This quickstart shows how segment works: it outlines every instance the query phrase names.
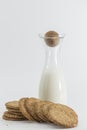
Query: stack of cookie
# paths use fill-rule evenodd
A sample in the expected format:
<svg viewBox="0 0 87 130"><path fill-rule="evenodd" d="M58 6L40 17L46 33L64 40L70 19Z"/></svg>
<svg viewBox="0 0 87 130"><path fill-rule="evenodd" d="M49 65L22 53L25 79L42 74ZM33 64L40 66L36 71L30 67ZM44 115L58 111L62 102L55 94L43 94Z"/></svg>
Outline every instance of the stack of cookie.
<svg viewBox="0 0 87 130"><path fill-rule="evenodd" d="M44 122L48 122L53 123L57 125L61 125L61 126L69 128L77 126L78 122L78 117L75 111L71 108L65 105L60 104L56 104L52 102L48 101L44 101L39 99L33 98L23 98L18 101L15 101L9 102L5 104L7 109L7 110L3 115L3 119L8 120L26 120L33 121Z"/></svg>
<svg viewBox="0 0 87 130"><path fill-rule="evenodd" d="M5 111L3 115L3 119L8 120L16 120L14 121L19 120L25 120L26 119L25 116L24 117L19 108L19 102L17 101L10 101L12 102L8 102L5 104L7 111Z"/></svg>

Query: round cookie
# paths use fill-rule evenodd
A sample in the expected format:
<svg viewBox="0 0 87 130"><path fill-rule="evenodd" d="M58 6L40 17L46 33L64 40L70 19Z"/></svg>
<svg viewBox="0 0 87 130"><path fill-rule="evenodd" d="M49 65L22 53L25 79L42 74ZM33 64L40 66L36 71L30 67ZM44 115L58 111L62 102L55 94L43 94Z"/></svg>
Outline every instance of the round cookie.
<svg viewBox="0 0 87 130"><path fill-rule="evenodd" d="M45 122L46 120L42 113L40 108L41 108L42 103L43 104L42 100L41 102L36 102L35 105L36 106L35 109L35 113L40 119L40 120Z"/></svg>
<svg viewBox="0 0 87 130"><path fill-rule="evenodd" d="M9 113L15 115L20 115L18 116L24 115L20 112L16 112L8 111Z"/></svg>
<svg viewBox="0 0 87 130"><path fill-rule="evenodd" d="M9 119L16 119L14 120L21 119L27 119L22 115L11 114L11 113L7 111L5 112L4 112L3 116L3 120L5 116L6 117Z"/></svg>
<svg viewBox="0 0 87 130"><path fill-rule="evenodd" d="M36 107L35 103L40 102L40 100L35 98L30 98L25 100L27 101L25 102L27 111L28 111L35 120L39 122L43 122L42 121L36 114L35 111Z"/></svg>
<svg viewBox="0 0 87 130"><path fill-rule="evenodd" d="M26 108L26 107L25 103L26 99L29 99L27 98L23 98L19 100L19 108L21 112L28 120L33 121L34 121L33 117L30 115Z"/></svg>
<svg viewBox="0 0 87 130"><path fill-rule="evenodd" d="M4 115L3 116L2 118L5 120L14 121L18 121L27 120L24 118L10 118Z"/></svg>
<svg viewBox="0 0 87 130"><path fill-rule="evenodd" d="M57 125L60 125L65 127L70 128L77 126L78 122L78 117L74 110L67 106L60 104L52 104L48 106L47 111L45 114L45 115L48 119L50 121Z"/></svg>
<svg viewBox="0 0 87 130"><path fill-rule="evenodd" d="M48 120L47 119L43 114L42 110L44 105L46 105L52 102L46 101L41 101L36 103L36 107L35 112L37 116L38 114L38 116L42 121L47 122ZM44 110L45 112L45 109Z"/></svg>
<svg viewBox="0 0 87 130"><path fill-rule="evenodd" d="M8 111L13 112L20 113L20 110L18 109L19 110L11 108L7 108Z"/></svg>
<svg viewBox="0 0 87 130"><path fill-rule="evenodd" d="M10 109L8 108L12 109L16 109L19 110L19 105L18 101L11 101L9 102L8 102L5 104L6 108Z"/></svg>
<svg viewBox="0 0 87 130"><path fill-rule="evenodd" d="M47 122L51 122L46 116L48 112L48 106L49 108L51 104L55 104L51 102L47 102L49 103L44 103L41 107L41 111L43 114L43 115L45 118Z"/></svg>

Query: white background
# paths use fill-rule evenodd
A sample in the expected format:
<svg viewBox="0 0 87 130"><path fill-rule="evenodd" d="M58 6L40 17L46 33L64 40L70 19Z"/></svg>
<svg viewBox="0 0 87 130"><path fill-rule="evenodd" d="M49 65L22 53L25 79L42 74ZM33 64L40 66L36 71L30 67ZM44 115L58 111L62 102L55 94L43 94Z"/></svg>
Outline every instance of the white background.
<svg viewBox="0 0 87 130"><path fill-rule="evenodd" d="M65 33L66 36L63 42L62 49L62 55L64 72L66 77L68 89L68 105L75 109L79 116L79 126L75 129L83 128L87 128L86 124L87 116L87 59L87 0L0 0L0 126L3 130L8 129L30 129L35 128L42 129L46 127L46 129L58 128L48 125L42 124L40 125L36 123L27 123L29 122L24 123L3 121L1 118L2 114L5 109L4 103L11 100L19 99L22 97L32 97L30 96L38 97L38 91L40 78L41 74L44 64L45 57L43 45L38 36L39 33L43 33L49 30L55 30L60 33Z"/></svg>

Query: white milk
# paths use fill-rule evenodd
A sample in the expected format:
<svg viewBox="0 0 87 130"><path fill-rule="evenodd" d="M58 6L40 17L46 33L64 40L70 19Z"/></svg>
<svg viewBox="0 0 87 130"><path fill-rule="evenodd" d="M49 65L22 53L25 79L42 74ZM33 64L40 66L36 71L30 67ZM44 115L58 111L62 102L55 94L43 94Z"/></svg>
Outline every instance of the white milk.
<svg viewBox="0 0 87 130"><path fill-rule="evenodd" d="M64 79L63 72L59 71L58 69L54 67L55 68L46 69L45 72L43 72L40 83L39 94L40 99L47 100L57 103L66 104L67 101L65 100L67 100L66 97L67 99L66 94L67 96L66 91L66 84Z"/></svg>

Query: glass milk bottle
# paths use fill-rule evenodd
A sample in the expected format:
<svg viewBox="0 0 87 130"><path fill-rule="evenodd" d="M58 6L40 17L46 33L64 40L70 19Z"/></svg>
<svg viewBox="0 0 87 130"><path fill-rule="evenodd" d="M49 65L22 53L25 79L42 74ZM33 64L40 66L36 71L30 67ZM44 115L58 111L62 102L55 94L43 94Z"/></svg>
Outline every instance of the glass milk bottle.
<svg viewBox="0 0 87 130"><path fill-rule="evenodd" d="M63 71L61 67L60 60L61 62L60 58L61 60L60 56L61 57L60 53L61 47L61 41L64 37L63 35L59 35L57 32L53 31L51 31L47 32L43 37L40 33L40 37L44 43L43 42L45 49L45 63L41 78L39 88L39 98L43 100L46 100L51 101L56 103L67 104L67 96L66 83L64 77Z"/></svg>

